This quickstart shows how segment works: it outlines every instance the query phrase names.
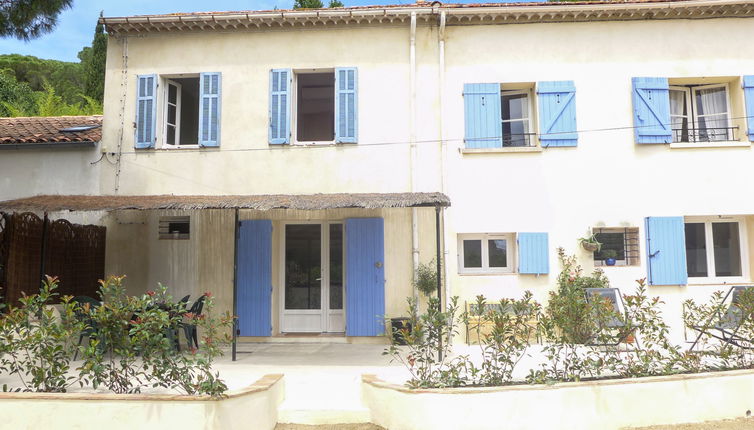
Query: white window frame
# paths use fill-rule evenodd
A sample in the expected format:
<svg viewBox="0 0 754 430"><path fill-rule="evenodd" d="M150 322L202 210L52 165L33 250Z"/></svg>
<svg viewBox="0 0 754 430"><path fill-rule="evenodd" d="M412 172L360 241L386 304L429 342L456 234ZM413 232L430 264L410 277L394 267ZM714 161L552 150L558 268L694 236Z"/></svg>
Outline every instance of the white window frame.
<svg viewBox="0 0 754 430"><path fill-rule="evenodd" d="M188 73L182 74L159 75L159 81L162 85L162 91L157 90L161 98L157 100L159 107L162 111L158 118L162 118L157 128L160 132L160 141L158 147L162 149L191 149L202 148L199 144L182 145L178 144L171 145L167 143L167 133L168 97L169 85L176 85L182 92L182 85L172 79L194 78L201 79L200 73ZM176 114L176 140L180 143L180 126L181 108L182 104L181 99L181 92L179 92L177 97L178 107ZM198 111L196 120L198 126L199 120ZM197 94L200 101L201 101L201 94ZM196 107L200 110L200 105Z"/></svg>
<svg viewBox="0 0 754 430"><path fill-rule="evenodd" d="M516 242L514 233L483 233L479 234L458 234L458 265L460 274L495 274L514 273L516 249L515 246ZM478 268L466 268L464 265L464 249L463 242L466 240L481 240L481 253L482 267ZM506 248L506 267L489 267L488 245L489 240L499 240L503 239L507 241Z"/></svg>
<svg viewBox="0 0 754 430"><path fill-rule="evenodd" d="M714 88L724 88L725 94L727 111L724 113L727 117L727 123L726 127L732 127L731 118L731 106L730 91L728 83L714 83L716 84L694 85L690 86L670 85L668 90L675 91L683 91L685 94L685 99L689 133L698 133L699 127L699 117L695 103L697 91ZM731 139L721 140L714 140L701 142L697 141L679 141L673 143L694 143L711 144L735 141L731 135ZM673 116L671 112L671 129ZM703 118L711 115L702 115ZM714 114L715 116L720 114Z"/></svg>
<svg viewBox="0 0 754 430"><path fill-rule="evenodd" d="M336 72L335 68L319 68L317 69L292 70L291 95L291 110L290 114L291 140L291 144L304 146L335 145L336 134L335 125L335 105L333 105L333 116L332 121L333 127L333 139L326 141L304 141L298 140L298 129L297 125L298 121L298 76L304 74L317 74L332 73L333 79L333 91L334 103L337 103L335 83L335 76Z"/></svg>
<svg viewBox="0 0 754 430"><path fill-rule="evenodd" d="M533 108L534 102L533 91L533 87L522 89L505 89L505 84L501 84L500 96L501 110L501 130L502 128L502 124L516 122L526 121L528 130L527 134L533 134L534 126L532 119L534 114ZM527 96L528 113L526 117L524 118L513 120L504 120L502 117L502 100L503 96L521 95L522 94ZM539 140L534 138L535 136L527 136L530 140L528 145L523 147L539 147ZM508 146L502 145L504 141L504 133L501 137L501 142L502 148L516 148L516 146Z"/></svg>
<svg viewBox="0 0 754 430"><path fill-rule="evenodd" d="M707 273L712 276L702 277L688 277L688 284L713 284L740 283L749 282L750 278L748 248L746 226L746 222L745 217L731 216L698 217L692 216L690 217L684 217L684 224L689 223L703 223L705 227L705 243L707 262ZM729 223L732 222L738 222L741 265L741 276L721 277L712 275L715 273L714 248L712 230L712 223Z"/></svg>

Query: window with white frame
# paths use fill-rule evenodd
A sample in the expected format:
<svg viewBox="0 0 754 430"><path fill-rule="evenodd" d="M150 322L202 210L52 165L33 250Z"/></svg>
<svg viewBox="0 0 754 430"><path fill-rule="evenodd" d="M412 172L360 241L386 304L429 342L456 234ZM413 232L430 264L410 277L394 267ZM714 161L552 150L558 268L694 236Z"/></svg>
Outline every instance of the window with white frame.
<svg viewBox="0 0 754 430"><path fill-rule="evenodd" d="M700 280L741 281L747 276L745 236L745 225L742 219L734 217L719 217L707 218L685 217L685 234L687 269L688 277Z"/></svg>
<svg viewBox="0 0 754 430"><path fill-rule="evenodd" d="M502 147L519 147L536 146L535 134L531 132L533 128L531 123L532 113L532 103L531 88L519 89L506 89L505 83L501 88L501 110L502 132Z"/></svg>
<svg viewBox="0 0 754 430"><path fill-rule="evenodd" d="M730 141L736 138L733 134L735 128L730 125L730 107L728 83L696 86L692 85L681 86L672 84L669 89L671 127L674 142L701 142Z"/></svg>
<svg viewBox="0 0 754 430"><path fill-rule="evenodd" d="M513 234L493 234L467 234L459 235L458 239L459 269L459 273L503 273L512 272L514 263L513 259L515 239Z"/></svg>
<svg viewBox="0 0 754 430"><path fill-rule="evenodd" d="M301 142L311 143L318 142L332 142L335 138L334 122L335 106L335 95L334 91L335 75L334 69L329 71L303 72L294 73L296 86L295 101L295 117L296 141Z"/></svg>
<svg viewBox="0 0 754 430"><path fill-rule="evenodd" d="M163 148L171 148L194 146L198 146L199 75L194 76L172 77L163 77L164 87L163 102Z"/></svg>
<svg viewBox="0 0 754 430"><path fill-rule="evenodd" d="M640 264L639 257L639 231L637 227L622 227L612 228L594 227L592 230L596 239L601 245L600 250L593 253L593 257L595 266L609 265L624 266L634 266ZM613 263L608 262L608 259L614 259Z"/></svg>

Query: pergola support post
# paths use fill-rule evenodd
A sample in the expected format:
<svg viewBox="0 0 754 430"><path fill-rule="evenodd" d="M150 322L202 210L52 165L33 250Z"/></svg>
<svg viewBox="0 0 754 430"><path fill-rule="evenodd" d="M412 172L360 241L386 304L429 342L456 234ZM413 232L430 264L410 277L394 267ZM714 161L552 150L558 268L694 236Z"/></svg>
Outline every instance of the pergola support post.
<svg viewBox="0 0 754 430"><path fill-rule="evenodd" d="M232 308L233 306L232 338L232 361L236 361L237 351L238 322L237 313L237 301L238 279L238 254L239 224L239 209L236 207L234 218L234 266L233 289L233 301Z"/></svg>

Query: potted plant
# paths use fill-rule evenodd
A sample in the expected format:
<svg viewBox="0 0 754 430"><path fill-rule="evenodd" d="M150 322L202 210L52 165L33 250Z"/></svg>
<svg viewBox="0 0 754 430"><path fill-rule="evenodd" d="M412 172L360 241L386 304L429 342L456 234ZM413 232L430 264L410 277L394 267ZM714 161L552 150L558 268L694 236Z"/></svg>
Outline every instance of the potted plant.
<svg viewBox="0 0 754 430"><path fill-rule="evenodd" d="M607 266L614 266L616 263L617 251L612 249L607 249L601 252L601 256L603 257L604 261Z"/></svg>
<svg viewBox="0 0 754 430"><path fill-rule="evenodd" d="M579 242L584 249L589 252L596 252L600 251L601 247L601 243L597 241L595 235L593 233L585 237L579 238Z"/></svg>

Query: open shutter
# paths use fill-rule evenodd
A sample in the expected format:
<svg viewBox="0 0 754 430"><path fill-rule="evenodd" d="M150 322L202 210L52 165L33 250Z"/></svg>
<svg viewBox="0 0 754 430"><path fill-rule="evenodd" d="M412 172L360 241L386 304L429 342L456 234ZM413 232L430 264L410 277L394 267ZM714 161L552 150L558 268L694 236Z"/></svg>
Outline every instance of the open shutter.
<svg viewBox="0 0 754 430"><path fill-rule="evenodd" d="M548 233L541 233L521 232L517 236L519 268L518 270L520 274L549 274L548 241Z"/></svg>
<svg viewBox="0 0 754 430"><path fill-rule="evenodd" d="M335 139L336 143L357 143L358 103L358 89L357 68L335 68Z"/></svg>
<svg viewBox="0 0 754 430"><path fill-rule="evenodd" d="M747 119L747 130L748 136L750 141L754 141L754 75L743 76L743 87L745 98L746 111Z"/></svg>
<svg viewBox="0 0 754 430"><path fill-rule="evenodd" d="M270 101L269 118L270 116L269 141L270 144L286 144L290 143L290 89L292 77L291 69L272 69L270 76Z"/></svg>
<svg viewBox="0 0 754 430"><path fill-rule="evenodd" d="M345 227L346 253L346 335L351 336L378 336L384 334L385 298L384 233L384 222L382 218L357 218L346 220Z"/></svg>
<svg viewBox="0 0 754 430"><path fill-rule="evenodd" d="M632 79L633 86L632 99L633 97L634 120L636 143L641 144L647 144L668 143L672 142L672 132L670 122L669 86L667 78L636 77Z"/></svg>
<svg viewBox="0 0 754 430"><path fill-rule="evenodd" d="M156 109L157 75L137 75L137 82L136 119L135 148L140 149L149 148L153 148L155 144L156 126Z"/></svg>
<svg viewBox="0 0 754 430"><path fill-rule="evenodd" d="M201 93L199 109L199 116L198 141L201 146L210 147L217 147L220 143L220 126L221 104L221 73L202 73L200 76L200 89Z"/></svg>
<svg viewBox="0 0 754 430"><path fill-rule="evenodd" d="M539 110L540 138L541 147L570 147L577 146L578 135L577 134L575 100L575 87L573 81L550 81L537 83L537 90Z"/></svg>
<svg viewBox="0 0 754 430"><path fill-rule="evenodd" d="M272 254L272 222L268 220L246 220L240 222L238 243L237 264L237 303L238 325L241 336L271 336Z"/></svg>
<svg viewBox="0 0 754 430"><path fill-rule="evenodd" d="M489 148L502 147L502 125L500 91L500 84L482 84L464 84L465 130L465 142L466 148Z"/></svg>
<svg viewBox="0 0 754 430"><path fill-rule="evenodd" d="M688 280L685 239L685 227L683 217L647 217L645 220L648 281L648 285L686 285Z"/></svg>

